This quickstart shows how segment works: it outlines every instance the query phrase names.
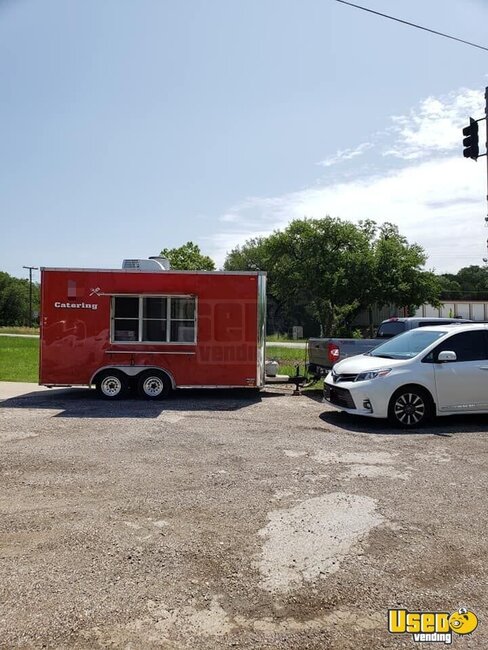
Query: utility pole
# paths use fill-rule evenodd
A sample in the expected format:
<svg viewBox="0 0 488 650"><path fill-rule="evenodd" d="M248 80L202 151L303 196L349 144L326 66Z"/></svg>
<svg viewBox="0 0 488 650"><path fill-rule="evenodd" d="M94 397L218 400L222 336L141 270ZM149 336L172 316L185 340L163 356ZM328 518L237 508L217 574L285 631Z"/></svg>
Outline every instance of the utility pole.
<svg viewBox="0 0 488 650"><path fill-rule="evenodd" d="M23 266L24 269L28 269L29 271L29 327L32 327L32 271L34 270L38 270L38 267L28 266Z"/></svg>

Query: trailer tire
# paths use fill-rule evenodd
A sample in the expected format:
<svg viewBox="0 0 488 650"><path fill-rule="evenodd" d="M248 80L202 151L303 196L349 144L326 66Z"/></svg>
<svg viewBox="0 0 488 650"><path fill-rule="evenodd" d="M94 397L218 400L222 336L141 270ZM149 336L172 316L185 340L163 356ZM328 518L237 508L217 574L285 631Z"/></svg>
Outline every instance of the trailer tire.
<svg viewBox="0 0 488 650"><path fill-rule="evenodd" d="M159 400L167 397L171 389L171 382L168 376L164 372L156 370L147 370L138 375L137 380L137 388L139 396L148 400Z"/></svg>
<svg viewBox="0 0 488 650"><path fill-rule="evenodd" d="M103 399L110 400L117 400L126 396L129 390L129 378L121 371L107 369L109 370L102 371L97 377L95 382L97 394Z"/></svg>

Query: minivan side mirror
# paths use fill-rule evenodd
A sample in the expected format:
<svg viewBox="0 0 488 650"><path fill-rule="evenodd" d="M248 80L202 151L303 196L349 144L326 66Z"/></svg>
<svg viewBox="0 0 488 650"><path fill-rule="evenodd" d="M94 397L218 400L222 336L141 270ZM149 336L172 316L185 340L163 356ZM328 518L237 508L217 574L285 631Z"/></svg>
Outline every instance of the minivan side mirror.
<svg viewBox="0 0 488 650"><path fill-rule="evenodd" d="M438 353L437 362L441 363L448 362L452 362L457 360L457 356L455 352L453 351L445 350Z"/></svg>

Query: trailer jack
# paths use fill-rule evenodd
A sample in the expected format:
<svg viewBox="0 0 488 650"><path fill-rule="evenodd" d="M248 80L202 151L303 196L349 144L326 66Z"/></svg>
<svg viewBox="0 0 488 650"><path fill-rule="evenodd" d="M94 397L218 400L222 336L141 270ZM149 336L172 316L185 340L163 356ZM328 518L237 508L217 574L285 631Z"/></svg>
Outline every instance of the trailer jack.
<svg viewBox="0 0 488 650"><path fill-rule="evenodd" d="M311 385L312 381L309 381L308 377L304 375L300 375L300 369L298 364L296 367L296 372L294 376L286 375L277 375L273 377L266 377L265 384L294 384L295 388L292 395L297 396L301 396L301 389L306 386Z"/></svg>

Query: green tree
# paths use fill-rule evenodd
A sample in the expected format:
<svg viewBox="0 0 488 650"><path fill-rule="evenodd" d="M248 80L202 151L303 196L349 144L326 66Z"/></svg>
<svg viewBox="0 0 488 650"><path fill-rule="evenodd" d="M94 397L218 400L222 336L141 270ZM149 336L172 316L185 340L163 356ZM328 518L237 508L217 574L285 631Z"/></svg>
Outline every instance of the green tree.
<svg viewBox="0 0 488 650"><path fill-rule="evenodd" d="M400 234L397 225L386 223L379 227L374 236L372 244L374 255L374 270L375 280L372 297L377 305L382 306L390 304L400 307L408 307L410 312L422 304L429 303L438 307L441 288L441 284L433 272L422 270L427 258L426 254L418 244L409 244L406 238Z"/></svg>
<svg viewBox="0 0 488 650"><path fill-rule="evenodd" d="M215 270L215 262L209 257L202 254L199 246L190 241L178 248L163 249L160 255L166 257L169 261L172 269L179 270Z"/></svg>
<svg viewBox="0 0 488 650"><path fill-rule="evenodd" d="M0 326L11 326L28 324L29 320L29 281L24 279L15 278L4 272L0 272ZM39 311L39 287L37 283L33 283L32 290L33 313Z"/></svg>
<svg viewBox="0 0 488 650"><path fill-rule="evenodd" d="M228 254L224 267L229 270L266 270L268 275L268 294L278 313L291 317L300 311L312 316L323 332L329 332L333 326L356 313L368 288L368 282L352 284L349 279L358 274L365 280L371 273L371 256L368 247L368 233L347 222L335 218L294 220L284 231L277 231L267 238L252 239Z"/></svg>
<svg viewBox="0 0 488 650"><path fill-rule="evenodd" d="M267 247L267 239L263 237L259 237L248 240L243 246L238 246L229 253L227 255L224 265L224 269L230 271L270 271L270 266L269 251Z"/></svg>
<svg viewBox="0 0 488 650"><path fill-rule="evenodd" d="M446 296L453 297L459 299L463 297L463 292L460 283L456 279L456 275L452 274L443 274L437 277L441 287L442 297L445 298Z"/></svg>
<svg viewBox="0 0 488 650"><path fill-rule="evenodd" d="M488 299L488 266L471 265L471 266L461 268L456 274L444 274L437 276L442 288L442 299L449 300L484 300Z"/></svg>
<svg viewBox="0 0 488 650"><path fill-rule="evenodd" d="M475 293L480 292L488 292L488 268L475 265L461 268L456 275L456 280L461 286L463 291Z"/></svg>
<svg viewBox="0 0 488 650"><path fill-rule="evenodd" d="M267 318L268 326L271 332L286 331L288 323L293 321L293 312L288 307L286 303L277 295L274 271L274 267L272 260L267 238L261 237L250 239L244 244L233 249L227 256L224 265L224 270L231 271L267 271Z"/></svg>
<svg viewBox="0 0 488 650"><path fill-rule="evenodd" d="M268 237L251 240L230 252L224 267L230 269L258 268L267 271L271 295L290 312L299 307L311 314L320 325L321 333L326 336L341 333L348 329L359 311L372 306L390 304L413 308L425 302L438 303L440 285L433 273L421 270L427 256L417 244L410 245L393 224L378 225L373 221L365 221L356 225L343 220L327 217L322 219L304 219L292 221L285 230L275 232Z"/></svg>
<svg viewBox="0 0 488 650"><path fill-rule="evenodd" d="M437 276L441 286L441 294L442 300L488 300L488 266L480 266L472 265L470 266L465 266L456 273L447 273Z"/></svg>
<svg viewBox="0 0 488 650"><path fill-rule="evenodd" d="M367 234L352 223L327 217L323 219L305 219L292 221L284 231L278 231L269 236L267 244L270 258L272 262L276 296L290 307L297 304L302 305L312 314L320 326L321 332L325 335L330 335L339 325L353 317L367 300L372 274L372 257Z"/></svg>

